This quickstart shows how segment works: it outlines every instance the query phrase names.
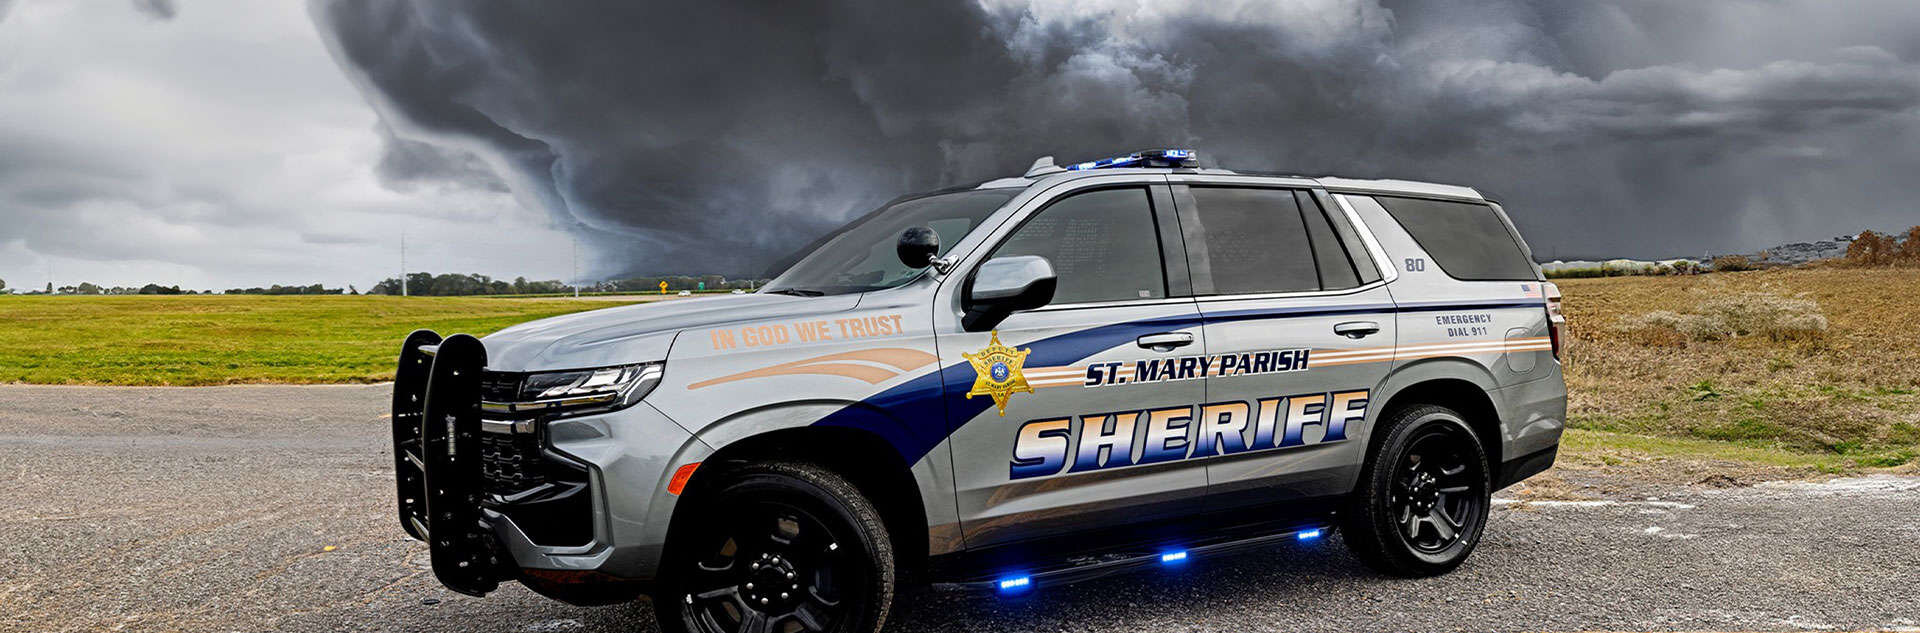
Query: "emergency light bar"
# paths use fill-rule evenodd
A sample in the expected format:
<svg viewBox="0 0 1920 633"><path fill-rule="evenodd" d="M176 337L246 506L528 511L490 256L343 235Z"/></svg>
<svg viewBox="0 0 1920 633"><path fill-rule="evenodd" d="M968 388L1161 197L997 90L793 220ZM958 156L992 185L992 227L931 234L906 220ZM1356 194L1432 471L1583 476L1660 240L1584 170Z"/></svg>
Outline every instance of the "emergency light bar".
<svg viewBox="0 0 1920 633"><path fill-rule="evenodd" d="M1086 170L1122 167L1191 167L1196 157L1193 149L1152 149L1137 152L1124 156L1115 157L1080 163L1066 167L1067 170Z"/></svg>

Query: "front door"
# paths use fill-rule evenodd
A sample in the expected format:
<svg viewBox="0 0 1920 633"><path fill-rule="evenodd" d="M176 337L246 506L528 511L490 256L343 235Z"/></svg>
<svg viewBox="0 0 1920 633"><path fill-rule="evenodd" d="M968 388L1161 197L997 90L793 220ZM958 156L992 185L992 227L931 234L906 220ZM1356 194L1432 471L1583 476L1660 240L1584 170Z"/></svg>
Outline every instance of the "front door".
<svg viewBox="0 0 1920 633"><path fill-rule="evenodd" d="M1192 430L1190 408L1205 396L1204 374L1191 366L1184 377L1142 381L1132 379L1137 363L1204 353L1206 345L1197 310L1184 292L1169 292L1162 247L1163 229L1155 210L1170 214L1164 185L1124 181L1050 196L1037 213L1014 217L1015 228L972 265L998 256L1037 255L1049 259L1059 280L1054 299L1047 307L1013 314L988 331L967 332L955 325L938 338L948 402L957 503L967 545L974 548L1031 539L1094 526L1124 524L1189 511L1206 485L1205 468L1187 460Z"/></svg>

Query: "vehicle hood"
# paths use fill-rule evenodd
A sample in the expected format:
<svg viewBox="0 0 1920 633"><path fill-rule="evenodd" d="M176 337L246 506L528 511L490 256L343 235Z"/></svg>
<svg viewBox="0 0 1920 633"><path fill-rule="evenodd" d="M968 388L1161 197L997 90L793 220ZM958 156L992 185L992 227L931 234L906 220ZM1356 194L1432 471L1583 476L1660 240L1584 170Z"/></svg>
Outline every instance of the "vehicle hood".
<svg viewBox="0 0 1920 633"><path fill-rule="evenodd" d="M584 368L664 360L675 333L684 329L847 311L858 305L860 294L819 297L802 297L760 293L668 300L601 309L548 318L515 325L482 338L488 354L488 368L497 371L528 371Z"/></svg>

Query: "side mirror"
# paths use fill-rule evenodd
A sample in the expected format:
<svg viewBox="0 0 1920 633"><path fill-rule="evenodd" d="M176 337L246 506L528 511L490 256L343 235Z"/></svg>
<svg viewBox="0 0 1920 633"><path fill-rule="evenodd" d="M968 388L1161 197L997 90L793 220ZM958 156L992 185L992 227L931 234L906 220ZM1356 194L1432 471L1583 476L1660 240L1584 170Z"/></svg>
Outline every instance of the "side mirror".
<svg viewBox="0 0 1920 633"><path fill-rule="evenodd" d="M896 246L896 252L902 263L912 269L920 269L931 265L938 256L939 248L939 236L933 229L923 226L907 228L901 235Z"/></svg>
<svg viewBox="0 0 1920 633"><path fill-rule="evenodd" d="M1057 278L1049 261L1043 257L1030 255L994 258L982 264L975 272L967 287L963 327L969 331L979 331L993 328L1013 312L1039 308L1051 302L1057 286Z"/></svg>

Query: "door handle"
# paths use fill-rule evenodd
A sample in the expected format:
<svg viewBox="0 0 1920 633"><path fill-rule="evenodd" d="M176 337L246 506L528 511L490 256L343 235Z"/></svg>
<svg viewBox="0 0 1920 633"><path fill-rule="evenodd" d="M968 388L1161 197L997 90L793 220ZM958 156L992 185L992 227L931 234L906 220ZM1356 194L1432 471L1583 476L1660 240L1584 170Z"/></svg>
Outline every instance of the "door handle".
<svg viewBox="0 0 1920 633"><path fill-rule="evenodd" d="M1138 346L1160 352L1169 352L1176 348L1192 344L1195 339L1194 334L1187 332L1169 332L1139 336L1136 341Z"/></svg>
<svg viewBox="0 0 1920 633"><path fill-rule="evenodd" d="M1341 323L1334 326L1334 333L1350 338L1359 339L1379 332L1381 328L1378 323L1370 321L1354 321Z"/></svg>

